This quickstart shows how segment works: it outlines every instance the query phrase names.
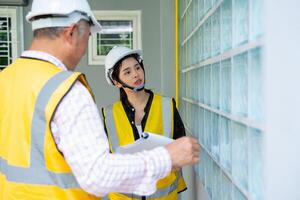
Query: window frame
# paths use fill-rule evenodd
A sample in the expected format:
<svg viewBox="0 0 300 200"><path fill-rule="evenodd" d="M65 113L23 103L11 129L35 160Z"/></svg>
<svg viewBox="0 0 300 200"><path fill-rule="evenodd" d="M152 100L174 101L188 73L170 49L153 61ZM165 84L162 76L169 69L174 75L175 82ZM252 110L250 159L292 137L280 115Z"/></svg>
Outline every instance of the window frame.
<svg viewBox="0 0 300 200"><path fill-rule="evenodd" d="M22 23L18 23L18 13L22 13L23 10L17 7L10 7L0 6L0 17L7 17L11 18L11 55L9 55L12 61L13 62L18 56L18 54L20 50L19 48L22 48L22 42L20 42L21 40L23 41L21 37L19 38L18 32L21 32L23 29L23 25ZM6 66L0 65L0 71L6 67L7 65ZM9 62L8 65L10 64Z"/></svg>
<svg viewBox="0 0 300 200"><path fill-rule="evenodd" d="M133 25L133 47L134 49L138 48L142 48L141 35L141 11L139 10L133 10L129 11L125 10L104 10L102 11L98 10L93 12L97 20L128 20L132 21ZM105 59L106 56L101 55L97 55L97 34L92 34L89 40L88 51L88 64L91 65L104 65Z"/></svg>

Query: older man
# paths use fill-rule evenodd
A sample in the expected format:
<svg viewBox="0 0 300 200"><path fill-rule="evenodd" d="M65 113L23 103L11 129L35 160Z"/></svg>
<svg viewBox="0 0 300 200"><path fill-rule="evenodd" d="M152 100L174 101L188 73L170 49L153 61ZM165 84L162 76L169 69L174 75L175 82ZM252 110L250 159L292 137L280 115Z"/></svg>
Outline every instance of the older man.
<svg viewBox="0 0 300 200"><path fill-rule="evenodd" d="M91 33L96 32L101 28L94 16L86 0L34 0L30 11L26 18L32 25L34 36L30 49L24 52L22 56L0 73L0 195L0 199L6 200L17 199L97 199L111 191L148 195L156 191L156 181L168 175L172 169L177 169L189 164L198 163L199 155L199 145L196 140L188 137L181 138L166 146L133 155L110 154L107 140L99 114L93 99L93 95L83 74L73 71L86 51L89 37Z"/></svg>

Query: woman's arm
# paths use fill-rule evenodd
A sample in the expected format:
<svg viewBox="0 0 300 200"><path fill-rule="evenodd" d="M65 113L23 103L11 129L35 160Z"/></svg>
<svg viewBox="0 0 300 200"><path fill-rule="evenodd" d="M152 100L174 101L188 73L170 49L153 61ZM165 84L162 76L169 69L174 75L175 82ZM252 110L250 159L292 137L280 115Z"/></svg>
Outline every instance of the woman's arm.
<svg viewBox="0 0 300 200"><path fill-rule="evenodd" d="M173 139L177 139L186 135L185 130L185 128L179 113L176 107L176 103L174 99L172 97L173 109L173 114L174 112L173 120L174 118L173 131L174 129Z"/></svg>

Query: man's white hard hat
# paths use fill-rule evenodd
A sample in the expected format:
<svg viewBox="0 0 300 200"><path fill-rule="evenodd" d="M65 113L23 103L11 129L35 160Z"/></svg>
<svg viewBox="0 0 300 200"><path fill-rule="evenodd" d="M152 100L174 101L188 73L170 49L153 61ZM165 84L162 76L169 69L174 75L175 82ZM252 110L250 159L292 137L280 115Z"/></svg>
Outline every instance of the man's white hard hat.
<svg viewBox="0 0 300 200"><path fill-rule="evenodd" d="M66 27L78 22L79 20L84 19L91 22L91 32L95 33L101 31L101 26L96 19L91 10L87 0L33 0L32 5L31 11L26 15L26 20L30 23L32 23L32 29L34 30L42 28L55 27Z"/></svg>
<svg viewBox="0 0 300 200"><path fill-rule="evenodd" d="M142 60L142 51L141 49L137 49L133 50L127 47L121 46L115 46L110 50L105 59L105 76L107 81L110 85L114 85L112 75L115 65L122 59L127 56L133 54L137 54L140 58L139 62L143 61Z"/></svg>

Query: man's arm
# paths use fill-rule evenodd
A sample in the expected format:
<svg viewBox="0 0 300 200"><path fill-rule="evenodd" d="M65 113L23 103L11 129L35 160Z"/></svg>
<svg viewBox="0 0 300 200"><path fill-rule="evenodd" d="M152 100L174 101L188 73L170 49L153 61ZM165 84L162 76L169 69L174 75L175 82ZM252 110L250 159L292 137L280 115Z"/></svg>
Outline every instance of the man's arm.
<svg viewBox="0 0 300 200"><path fill-rule="evenodd" d="M51 124L51 128L57 145L59 149L63 154L66 160L70 166L76 178L83 189L90 193L101 196L111 191L130 193L134 193L140 195L148 195L156 191L156 181L166 176L170 172L172 167L175 169L187 164L194 163L196 160L190 156L191 152L192 139L184 138L164 147L157 148L151 151L147 151L131 155L109 154L108 142L100 116L96 106L87 90L81 83L77 82L66 96L58 107ZM179 150L182 156L176 155Z"/></svg>

